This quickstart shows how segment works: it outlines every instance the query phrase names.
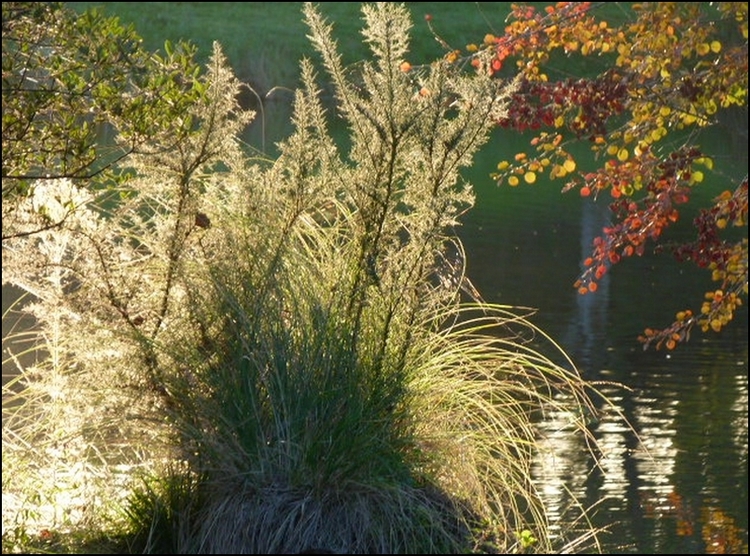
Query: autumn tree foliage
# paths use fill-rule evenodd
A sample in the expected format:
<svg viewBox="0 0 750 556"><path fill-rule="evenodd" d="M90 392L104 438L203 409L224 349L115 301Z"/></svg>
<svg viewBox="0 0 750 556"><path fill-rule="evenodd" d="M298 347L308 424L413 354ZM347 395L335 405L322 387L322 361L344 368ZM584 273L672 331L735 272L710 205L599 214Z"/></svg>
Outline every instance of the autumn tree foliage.
<svg viewBox="0 0 750 556"><path fill-rule="evenodd" d="M613 222L595 239L583 273L574 284L581 294L592 294L607 271L624 258L642 254L649 248L673 253L678 259L710 270L713 283L699 307L678 311L672 324L660 330L648 328L640 338L644 345L671 348L688 338L693 327L719 332L734 316L736 309L747 296L747 231L748 189L747 176L725 178L727 188L700 211L694 221L695 239L677 244L665 241L662 232L678 220L715 162L698 133L725 118L744 119L747 134L748 46L747 3L655 3L617 4L619 24L601 18L604 3L561 2L545 7L513 4L502 33L486 35L482 43L447 53L449 59L471 63L479 73L521 76L508 115L496 123L501 128L534 133L528 152L518 152L513 160L500 161L493 178L509 186L534 183L540 174L563 183L562 191L577 190L581 196L607 199L613 214ZM573 58L586 67L585 75L570 77L559 70L570 65ZM595 156L583 158L572 153L581 142L587 142Z"/></svg>

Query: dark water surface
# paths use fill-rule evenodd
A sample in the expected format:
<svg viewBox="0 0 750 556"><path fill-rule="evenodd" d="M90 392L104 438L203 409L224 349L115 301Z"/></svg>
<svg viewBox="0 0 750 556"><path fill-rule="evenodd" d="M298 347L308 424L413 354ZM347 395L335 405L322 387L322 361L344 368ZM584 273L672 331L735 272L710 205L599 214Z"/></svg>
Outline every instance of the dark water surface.
<svg viewBox="0 0 750 556"><path fill-rule="evenodd" d="M635 337L647 326L660 327L670 324L677 310L700 307L704 291L716 288L708 273L673 261L668 255L635 257L616 266L594 295L578 296L572 285L579 272L579 262L590 253L591 240L608 218L607 211L573 193L562 196L558 182L516 188L496 187L485 178L500 159L515 151L507 145L497 148L506 154L483 153L471 177L477 188L477 204L459 232L466 247L470 278L487 301L538 308L532 320L563 346L588 379L623 384L600 387L612 403L591 427L603 452L597 468L582 439L574 440L562 434L571 415L550 415L540 426L540 440L555 448L556 458L540 457L532 473L554 519L560 517L563 528L570 528L576 513L569 508L574 495L585 507L595 506L593 524L609 529L601 538L604 553L748 553L748 335L746 306L737 314L733 323L719 334L695 332L691 341L672 352L651 350L644 352ZM707 199L732 185L718 184L705 184Z"/></svg>

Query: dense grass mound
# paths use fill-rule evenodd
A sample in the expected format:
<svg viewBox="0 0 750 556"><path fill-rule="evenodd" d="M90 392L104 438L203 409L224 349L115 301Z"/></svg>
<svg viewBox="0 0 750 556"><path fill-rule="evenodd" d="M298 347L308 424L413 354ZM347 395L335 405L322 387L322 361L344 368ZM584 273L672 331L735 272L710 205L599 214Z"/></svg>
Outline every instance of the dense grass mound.
<svg viewBox="0 0 750 556"><path fill-rule="evenodd" d="M301 62L303 86L296 94L292 135L280 145L277 160L249 159L236 140L250 116L235 103L241 88L217 47L203 82L207 96L191 108L192 131L176 143L128 158L131 175L117 195L82 199L64 227L31 243L20 237L14 247L29 257L9 264L21 285L48 272L34 310L56 354L58 399L71 419L64 434L98 450L105 469L116 463L111 453L147 469L144 482L136 482L125 505L133 551L172 553L285 553L321 546L342 553L454 553L475 550L521 551L534 540L539 550L551 550L546 515L528 475L535 448L534 415L548 408L571 412L573 433L585 434L586 386L579 377L534 350L526 339L544 335L507 308L461 302L468 285L461 246L452 229L473 203L472 190L459 177L504 109L513 86L444 62L404 71L410 25L405 7L389 3L364 8L364 39L372 54L370 61L345 68L329 27L311 5L304 8L311 39L336 94L336 114L347 124L349 139L344 149L331 139L312 61ZM28 389L40 388L50 376L29 377Z"/></svg>

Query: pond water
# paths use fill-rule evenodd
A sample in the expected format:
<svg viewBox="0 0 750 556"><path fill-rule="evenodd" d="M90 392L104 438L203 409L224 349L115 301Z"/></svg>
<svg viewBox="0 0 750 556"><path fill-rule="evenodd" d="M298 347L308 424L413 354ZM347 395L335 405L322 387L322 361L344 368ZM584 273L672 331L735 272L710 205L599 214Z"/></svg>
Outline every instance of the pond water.
<svg viewBox="0 0 750 556"><path fill-rule="evenodd" d="M563 434L569 415L550 415L540 426L540 440L554 448L557 458L540 458L532 471L539 490L562 529L574 527L575 511L570 507L574 498L585 507L592 507L593 524L609 529L599 537L604 553L748 553L748 343L747 310L744 306L730 326L720 334L695 332L691 341L672 352L650 350L645 353L635 337L647 326L660 327L670 323L676 311L701 304L703 292L713 288L708 273L674 262L668 255L636 257L617 264L594 295L579 296L572 285L579 273L579 264L590 252L591 240L608 220L607 210L574 194L561 195L558 182L515 188L494 186L486 177L498 161L517 152L508 141L515 141L519 150L526 147L516 139L498 138L495 153L491 146L478 161L471 178L477 189L477 203L459 233L466 246L469 276L487 301L537 308L534 321L569 353L587 380L621 383L600 387L611 402L590 429L599 442L601 456L597 467L582 440L574 441ZM726 145L740 163L732 175L739 179L747 173L747 145L739 152ZM729 186L716 183L706 185L707 199Z"/></svg>

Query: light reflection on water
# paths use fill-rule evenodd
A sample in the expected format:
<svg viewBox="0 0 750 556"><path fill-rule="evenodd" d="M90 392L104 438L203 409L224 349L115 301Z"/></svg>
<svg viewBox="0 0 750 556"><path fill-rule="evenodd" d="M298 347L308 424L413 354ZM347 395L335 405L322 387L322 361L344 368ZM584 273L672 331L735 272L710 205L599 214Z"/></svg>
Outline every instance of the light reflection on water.
<svg viewBox="0 0 750 556"><path fill-rule="evenodd" d="M734 416L731 429L732 433L732 439L741 458L745 461L747 467L748 449L748 408L749 404L748 383L748 378L747 374L739 374L735 376L735 386L737 394L737 398L732 405L731 412Z"/></svg>
<svg viewBox="0 0 750 556"><path fill-rule="evenodd" d="M585 495L585 480L591 468L590 462L580 437L574 434L573 423L576 417L572 412L560 410L546 412L544 420L539 423L538 454L532 466L531 473L538 492L546 506L549 519L552 525L551 532L554 541L565 537L564 523L575 519L575 509L571 505L574 500L582 500Z"/></svg>
<svg viewBox="0 0 750 556"><path fill-rule="evenodd" d="M589 431L597 440L597 459L588 453L585 438L570 435L573 414L564 411L548 412L539 424L540 451L532 469L535 484L549 511L550 520L557 524L554 533L562 537L566 526L578 517L572 502L576 500L584 507L597 506L592 512L595 525L609 528L610 532L600 537L606 552L662 552L711 553L747 551L747 476L748 388L746 366L735 365L735 374L726 377L726 369L706 367L704 373L650 375L646 372L632 378L641 385L631 390L608 387L601 389L607 400ZM701 386L717 379L727 387L716 393L721 384L713 384L714 393L700 392ZM726 430L717 431L718 423L730 423ZM733 402L722 406L719 400L731 398Z"/></svg>

